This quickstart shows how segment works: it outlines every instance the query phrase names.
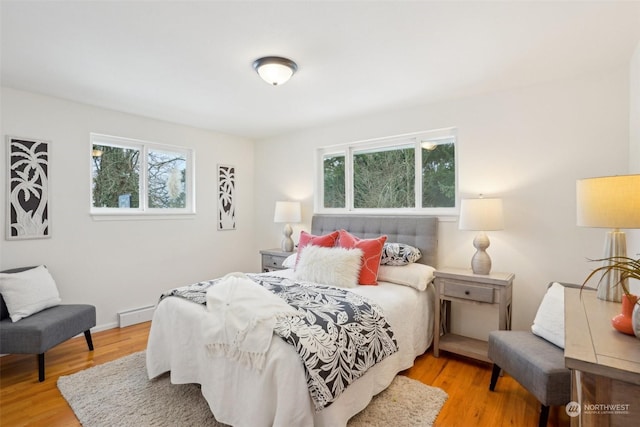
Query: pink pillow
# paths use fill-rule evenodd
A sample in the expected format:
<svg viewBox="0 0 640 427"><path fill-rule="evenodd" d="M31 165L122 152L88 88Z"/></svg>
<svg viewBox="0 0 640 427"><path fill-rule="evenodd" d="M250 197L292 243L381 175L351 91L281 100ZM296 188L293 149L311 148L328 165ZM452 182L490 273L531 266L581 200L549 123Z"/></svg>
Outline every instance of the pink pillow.
<svg viewBox="0 0 640 427"><path fill-rule="evenodd" d="M335 231L326 235L316 236L306 232L303 230L300 234L297 251L296 266L303 248L308 245L312 245L324 247L335 247L339 236L339 232Z"/></svg>
<svg viewBox="0 0 640 427"><path fill-rule="evenodd" d="M388 236L384 235L374 239L361 239L351 234L344 230L340 230L338 245L344 248L357 248L363 251L362 265L359 276L359 285L377 285L377 278L383 246Z"/></svg>

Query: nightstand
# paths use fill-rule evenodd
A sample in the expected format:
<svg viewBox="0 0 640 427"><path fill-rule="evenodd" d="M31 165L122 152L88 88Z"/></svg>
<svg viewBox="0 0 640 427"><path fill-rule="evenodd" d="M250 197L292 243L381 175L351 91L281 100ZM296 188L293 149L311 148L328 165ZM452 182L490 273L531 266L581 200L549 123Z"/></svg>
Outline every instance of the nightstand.
<svg viewBox="0 0 640 427"><path fill-rule="evenodd" d="M266 272L285 269L282 264L286 258L295 252L287 252L283 251L279 248L272 249L260 250L261 256L261 271Z"/></svg>
<svg viewBox="0 0 640 427"><path fill-rule="evenodd" d="M436 293L433 351L434 356L438 358L440 349L491 363L487 354L488 346L487 342L473 338L450 333L451 327L451 302L496 305L499 313L497 325L500 330L511 330L512 286L515 275L511 273L492 272L488 275L474 275L470 269L443 268L434 272Z"/></svg>

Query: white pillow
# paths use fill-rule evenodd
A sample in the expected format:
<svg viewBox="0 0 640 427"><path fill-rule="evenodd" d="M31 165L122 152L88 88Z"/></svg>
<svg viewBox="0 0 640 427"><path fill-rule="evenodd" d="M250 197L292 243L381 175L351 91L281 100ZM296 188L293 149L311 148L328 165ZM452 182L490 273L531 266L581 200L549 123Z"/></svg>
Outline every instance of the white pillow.
<svg viewBox="0 0 640 427"><path fill-rule="evenodd" d="M539 307L531 329L533 333L563 349L564 347L564 287L558 283L554 283L548 289Z"/></svg>
<svg viewBox="0 0 640 427"><path fill-rule="evenodd" d="M6 304L12 322L16 322L21 319L29 316L47 308L59 305L61 301L55 282L45 266L38 266L38 267L18 273L0 273L0 292Z"/></svg>
<svg viewBox="0 0 640 427"><path fill-rule="evenodd" d="M378 280L407 286L423 291L427 288L428 284L433 280L433 274L436 268L423 264L412 263L403 266L381 265L378 272Z"/></svg>
<svg viewBox="0 0 640 427"><path fill-rule="evenodd" d="M296 261L297 257L297 253L292 253L294 254L290 255L283 261L282 266L285 268L295 268Z"/></svg>
<svg viewBox="0 0 640 427"><path fill-rule="evenodd" d="M348 288L357 287L361 264L361 260L363 253L361 249L350 249L338 247L334 247L330 248L313 245L307 245L301 250L294 276L295 279L307 281L334 286Z"/></svg>

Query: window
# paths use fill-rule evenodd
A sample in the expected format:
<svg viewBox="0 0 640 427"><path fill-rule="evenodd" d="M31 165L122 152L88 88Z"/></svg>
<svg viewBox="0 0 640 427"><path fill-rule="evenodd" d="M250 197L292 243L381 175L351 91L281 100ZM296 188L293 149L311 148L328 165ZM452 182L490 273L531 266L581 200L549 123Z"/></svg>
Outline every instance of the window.
<svg viewBox="0 0 640 427"><path fill-rule="evenodd" d="M324 207L329 208L345 208L345 202L346 198L345 191L345 154L340 154L334 155L330 154L323 157L324 189Z"/></svg>
<svg viewBox="0 0 640 427"><path fill-rule="evenodd" d="M322 148L317 151L320 161L316 195L316 211L323 212L353 210L381 212L387 210L419 211L446 214L455 212L457 196L455 131L451 129L437 131L425 132Z"/></svg>
<svg viewBox="0 0 640 427"><path fill-rule="evenodd" d="M353 150L353 195L354 209L367 208L371 209L386 208L410 208L415 207L415 145L406 146L383 147L365 150Z"/></svg>
<svg viewBox="0 0 640 427"><path fill-rule="evenodd" d="M91 189L92 195L91 214L177 214L194 213L194 181L193 150L189 149L117 137L95 134L91 134Z"/></svg>

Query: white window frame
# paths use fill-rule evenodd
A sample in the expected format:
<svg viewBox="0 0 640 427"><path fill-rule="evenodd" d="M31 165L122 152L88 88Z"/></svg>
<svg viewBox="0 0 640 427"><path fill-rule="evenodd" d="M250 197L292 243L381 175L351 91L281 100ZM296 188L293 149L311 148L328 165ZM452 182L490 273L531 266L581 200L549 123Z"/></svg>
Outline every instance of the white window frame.
<svg viewBox="0 0 640 427"><path fill-rule="evenodd" d="M458 167L458 150L457 131L454 127L429 131L419 132L323 147L317 149L315 162L316 170L315 176L316 180L315 186L314 209L315 213L340 214L350 213L359 214L422 214L442 216L453 216L458 214L459 204ZM422 208L422 177L420 173L415 173L415 207L407 208L355 208L353 190L353 165L354 153L366 150L414 145L416 151L415 160L415 170L420 172L422 165L422 144L427 142L438 144L453 142L455 159L455 202L454 207L428 208ZM324 208L324 157L333 155L345 156L345 208Z"/></svg>
<svg viewBox="0 0 640 427"><path fill-rule="evenodd" d="M90 214L97 219L120 219L153 217L154 219L183 217L196 214L195 193L195 151L190 148L109 135L94 133L90 133L89 160L89 171L90 183L89 190ZM94 144L135 149L140 151L139 208L93 207L93 172L92 155ZM186 162L185 185L185 208L149 208L148 203L147 184L148 152L153 151L168 151L184 155Z"/></svg>

